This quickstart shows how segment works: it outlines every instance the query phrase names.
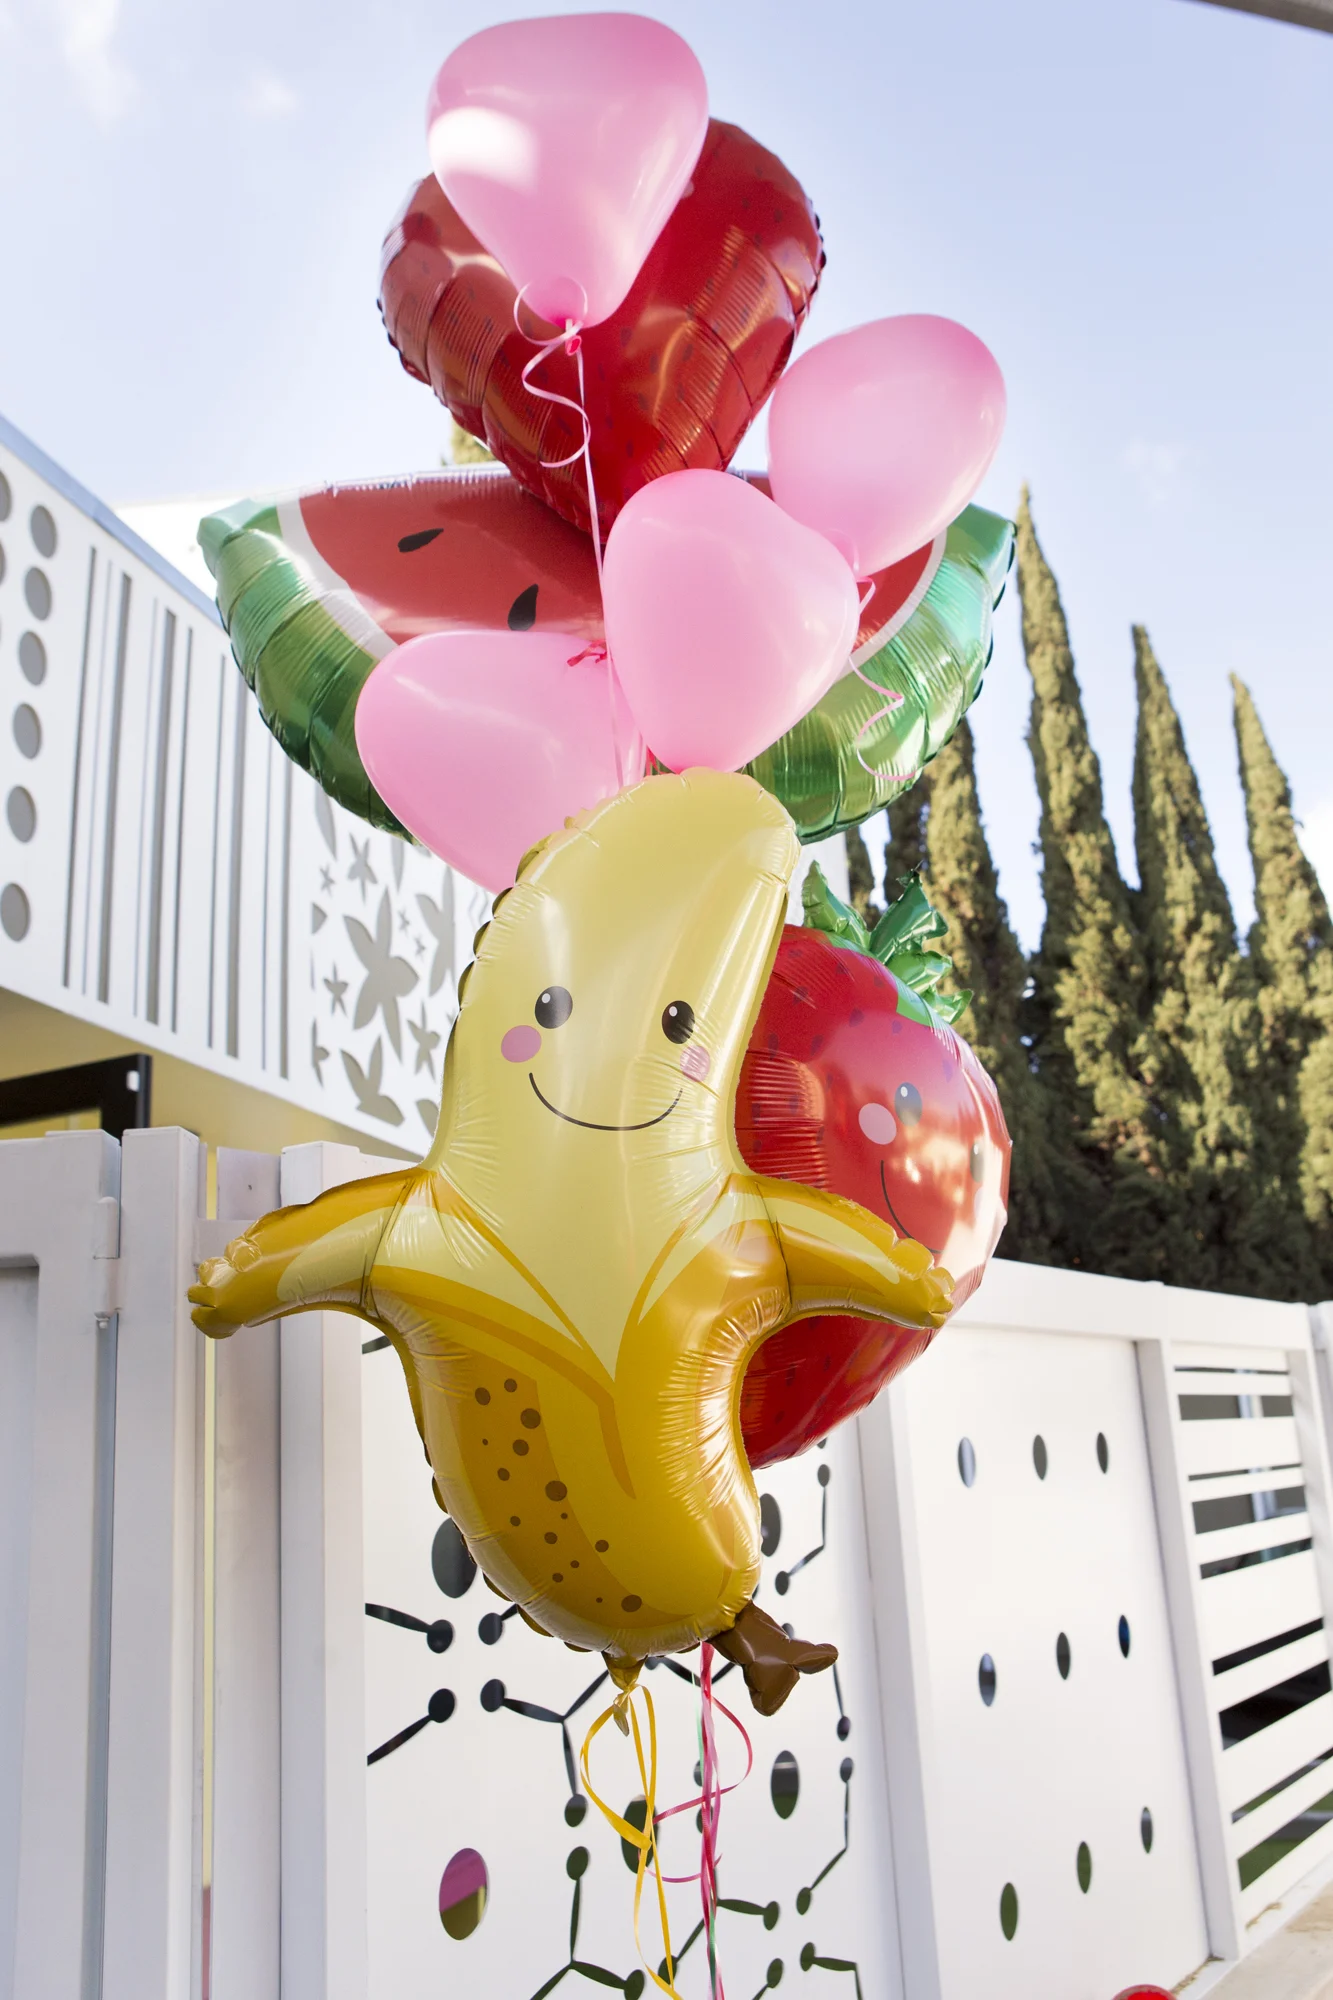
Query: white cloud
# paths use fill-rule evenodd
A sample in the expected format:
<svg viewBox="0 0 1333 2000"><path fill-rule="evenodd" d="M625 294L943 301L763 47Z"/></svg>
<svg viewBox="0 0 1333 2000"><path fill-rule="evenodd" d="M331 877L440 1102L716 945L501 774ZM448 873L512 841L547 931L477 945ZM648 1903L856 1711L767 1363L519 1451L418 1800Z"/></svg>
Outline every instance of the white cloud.
<svg viewBox="0 0 1333 2000"><path fill-rule="evenodd" d="M1300 836L1302 847L1318 874L1326 896L1333 902L1333 795L1318 803L1305 815L1301 825Z"/></svg>
<svg viewBox="0 0 1333 2000"><path fill-rule="evenodd" d="M248 115L258 118L278 118L291 115L298 107L299 100L295 92L285 81L269 70L260 70L253 75L242 96L242 107Z"/></svg>
<svg viewBox="0 0 1333 2000"><path fill-rule="evenodd" d="M99 123L111 126L129 111L137 93L137 80L113 45L120 17L120 0L58 0L56 15L62 54L81 97Z"/></svg>
<svg viewBox="0 0 1333 2000"><path fill-rule="evenodd" d="M1185 460L1185 451L1178 446L1135 439L1122 451L1121 464L1136 480L1145 504L1152 509L1163 507L1172 496Z"/></svg>

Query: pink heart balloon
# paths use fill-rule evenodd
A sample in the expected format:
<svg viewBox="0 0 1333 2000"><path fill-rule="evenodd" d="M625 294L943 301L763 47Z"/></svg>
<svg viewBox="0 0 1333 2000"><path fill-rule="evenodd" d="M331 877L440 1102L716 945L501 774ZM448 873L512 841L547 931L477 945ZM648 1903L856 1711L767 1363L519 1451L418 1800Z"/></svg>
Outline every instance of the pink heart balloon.
<svg viewBox="0 0 1333 2000"><path fill-rule="evenodd" d="M785 511L835 542L861 578L888 567L928 543L964 509L989 468L1002 436L1007 407L1003 377L987 346L957 322L931 315L910 315L876 321L813 345L781 378L769 409L769 475L773 497Z"/></svg>
<svg viewBox="0 0 1333 2000"><path fill-rule="evenodd" d="M450 630L415 637L388 655L374 668L361 691L355 714L356 744L374 786L403 824L441 858L493 893L513 884L522 854L572 815L642 777L645 759L622 696L616 690L614 738L610 673L605 658L580 659L580 640L563 633Z"/></svg>
<svg viewBox="0 0 1333 2000"><path fill-rule="evenodd" d="M686 470L653 479L629 500L610 531L605 556L603 587L606 636L627 703L654 754L676 771L699 765L736 770L783 734L811 709L843 671L853 646L860 612L856 584L847 564L827 540L796 522L745 480L715 471Z"/></svg>
<svg viewBox="0 0 1333 2000"><path fill-rule="evenodd" d="M426 109L430 155L435 175L464 222L498 259L535 314L558 326L571 319L592 326L609 317L621 303L689 180L708 129L707 89L701 67L686 41L661 24L633 14L581 14L505 23L476 33L453 52L436 77Z"/></svg>

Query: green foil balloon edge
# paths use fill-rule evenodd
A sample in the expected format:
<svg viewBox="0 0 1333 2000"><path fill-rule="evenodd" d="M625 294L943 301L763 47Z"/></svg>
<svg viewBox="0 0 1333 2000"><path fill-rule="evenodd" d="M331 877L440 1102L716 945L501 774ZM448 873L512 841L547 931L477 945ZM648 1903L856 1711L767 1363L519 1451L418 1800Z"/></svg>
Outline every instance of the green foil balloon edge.
<svg viewBox="0 0 1333 2000"><path fill-rule="evenodd" d="M898 632L861 665L860 674L848 672L806 717L745 768L791 813L800 839L808 844L856 826L906 791L950 738L980 690L993 647L993 616L1014 557L1013 522L970 505L948 529L942 560L922 600Z"/></svg>
<svg viewBox="0 0 1333 2000"><path fill-rule="evenodd" d="M286 754L335 802L377 828L411 838L369 780L355 743L354 718L359 692L378 660L339 619L340 597L320 584L283 538L275 504L245 500L200 522L199 542L215 580L217 602L239 668L256 697L263 720ZM348 623L364 623L364 614L348 603Z"/></svg>

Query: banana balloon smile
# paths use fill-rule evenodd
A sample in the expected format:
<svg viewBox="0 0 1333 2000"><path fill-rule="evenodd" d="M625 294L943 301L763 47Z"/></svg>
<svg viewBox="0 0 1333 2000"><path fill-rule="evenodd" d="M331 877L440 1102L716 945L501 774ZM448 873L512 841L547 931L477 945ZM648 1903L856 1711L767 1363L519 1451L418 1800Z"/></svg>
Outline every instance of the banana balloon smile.
<svg viewBox="0 0 1333 2000"><path fill-rule="evenodd" d="M786 811L746 776L694 771L653 777L571 821L525 860L515 887L500 898L461 987L435 1143L421 1166L349 1185L265 1218L202 1271L191 1293L197 1325L212 1335L304 1310L345 1307L388 1335L399 1355L438 1493L488 1579L538 1627L632 1675L643 1658L712 1639L742 1663L755 1702L771 1712L803 1672L830 1664L834 1651L791 1640L751 1605L760 1566L759 1506L738 1426L740 1383L759 1343L795 1318L829 1311L935 1328L948 1314L952 1281L926 1250L859 1206L826 1192L748 1172L735 1147L734 1102L740 1066L777 949L798 842Z"/></svg>

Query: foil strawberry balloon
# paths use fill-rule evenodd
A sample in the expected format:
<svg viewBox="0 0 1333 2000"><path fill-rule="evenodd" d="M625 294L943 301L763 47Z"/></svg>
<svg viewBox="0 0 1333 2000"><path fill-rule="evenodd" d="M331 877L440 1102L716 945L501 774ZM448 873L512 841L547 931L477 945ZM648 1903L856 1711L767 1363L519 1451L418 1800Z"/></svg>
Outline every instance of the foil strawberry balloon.
<svg viewBox="0 0 1333 2000"><path fill-rule="evenodd" d="M1005 1223L1011 1144L994 1084L953 1024L971 996L938 994L950 961L931 946L946 928L913 875L872 932L830 890L814 864L803 888L807 924L785 929L743 1067L735 1114L739 1148L752 1169L827 1189L853 1199L923 1245L953 1277L955 1309L980 1282ZM930 1343L931 1333L829 1315L795 1322L765 1343L746 1372L740 1413L747 1456L754 1467L792 1456L853 1415Z"/></svg>

